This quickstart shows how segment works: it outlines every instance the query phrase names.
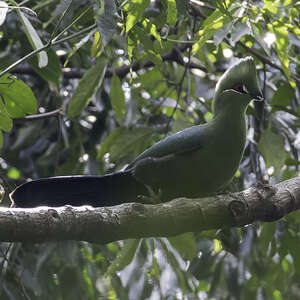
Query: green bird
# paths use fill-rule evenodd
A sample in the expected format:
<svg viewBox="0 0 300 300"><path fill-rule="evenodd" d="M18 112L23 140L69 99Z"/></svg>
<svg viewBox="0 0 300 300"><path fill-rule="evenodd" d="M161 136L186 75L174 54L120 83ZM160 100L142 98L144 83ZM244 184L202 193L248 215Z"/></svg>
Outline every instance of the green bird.
<svg viewBox="0 0 300 300"><path fill-rule="evenodd" d="M212 104L213 116L209 123L190 127L167 137L163 139L142 153L123 171L101 176L67 176L47 178L31 181L16 188L10 195L13 205L19 207L51 206L74 205L110 206L128 202L143 202L144 196L148 196L151 191L159 194L163 202L178 197L203 197L212 195L229 184L238 168L243 155L246 137L245 111L251 100L263 100L257 77L256 69L252 56L240 60L223 74L217 83Z"/></svg>

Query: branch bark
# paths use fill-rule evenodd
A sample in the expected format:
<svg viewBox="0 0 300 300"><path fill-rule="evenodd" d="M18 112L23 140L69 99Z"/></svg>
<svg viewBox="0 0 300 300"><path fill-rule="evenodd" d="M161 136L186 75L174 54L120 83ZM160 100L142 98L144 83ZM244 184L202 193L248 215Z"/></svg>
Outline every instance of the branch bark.
<svg viewBox="0 0 300 300"><path fill-rule="evenodd" d="M300 178L297 177L274 185L262 185L250 188L242 192L206 198L196 199L178 198L166 203L151 205L136 203L128 203L116 206L99 208L95 208L87 206L77 207L68 206L56 208L42 207L31 209L9 208L0 207L0 242L39 242L69 240L82 240L104 244L114 241L132 238L172 236L188 232L195 232L205 230L230 227L240 227L258 221L274 222L290 212L300 209Z"/></svg>

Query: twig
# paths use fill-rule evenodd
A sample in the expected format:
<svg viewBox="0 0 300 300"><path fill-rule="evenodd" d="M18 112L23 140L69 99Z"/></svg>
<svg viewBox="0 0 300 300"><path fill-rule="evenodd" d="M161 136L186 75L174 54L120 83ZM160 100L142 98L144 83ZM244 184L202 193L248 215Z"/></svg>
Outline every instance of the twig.
<svg viewBox="0 0 300 300"><path fill-rule="evenodd" d="M25 117L21 118L16 118L15 117L14 122L21 123L29 121L34 121L43 119L47 119L49 118L58 116L63 114L62 108L58 108L58 109L48 112L39 114L29 115Z"/></svg>

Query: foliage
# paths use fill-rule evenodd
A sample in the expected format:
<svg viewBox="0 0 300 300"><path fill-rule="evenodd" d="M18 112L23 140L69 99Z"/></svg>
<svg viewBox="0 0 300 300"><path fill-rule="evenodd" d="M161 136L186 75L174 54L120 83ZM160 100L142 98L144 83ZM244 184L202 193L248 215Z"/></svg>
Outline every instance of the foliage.
<svg viewBox="0 0 300 300"><path fill-rule="evenodd" d="M266 103L252 105L247 112L249 132L243 161L230 190L239 190L261 181L272 183L298 175L299 164L299 2L292 0L227 1L150 0L101 0L85 1L44 0L40 1L23 1L19 8L15 1L0 1L1 48L0 67L2 71L0 81L0 130L6 132L3 137L0 131L2 180L8 191L28 178L75 174L102 174L121 169L139 153L165 135L195 124L204 123L211 115L211 100L216 80L236 58L251 55L255 58ZM245 228L188 234L170 239L146 239L138 241L129 240L104 246L70 242L40 245L0 244L1 281L0 299L95 299L101 297L108 299L221 299L299 299L300 260L299 255L300 213L294 213L275 223L253 224ZM9 205L7 197L3 205Z"/></svg>

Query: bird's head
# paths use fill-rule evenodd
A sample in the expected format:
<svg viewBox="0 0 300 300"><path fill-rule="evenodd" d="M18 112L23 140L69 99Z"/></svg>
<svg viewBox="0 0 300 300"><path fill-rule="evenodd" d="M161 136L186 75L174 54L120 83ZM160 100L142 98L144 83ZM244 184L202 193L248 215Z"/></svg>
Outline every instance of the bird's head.
<svg viewBox="0 0 300 300"><path fill-rule="evenodd" d="M213 112L216 113L223 110L227 107L245 109L251 100L255 100L259 101L264 100L258 83L258 79L255 65L252 57L247 57L240 60L236 64L231 67L222 75L217 84L213 101Z"/></svg>

